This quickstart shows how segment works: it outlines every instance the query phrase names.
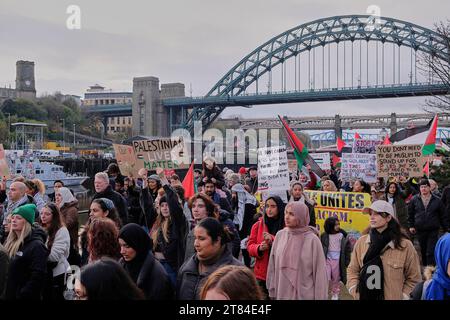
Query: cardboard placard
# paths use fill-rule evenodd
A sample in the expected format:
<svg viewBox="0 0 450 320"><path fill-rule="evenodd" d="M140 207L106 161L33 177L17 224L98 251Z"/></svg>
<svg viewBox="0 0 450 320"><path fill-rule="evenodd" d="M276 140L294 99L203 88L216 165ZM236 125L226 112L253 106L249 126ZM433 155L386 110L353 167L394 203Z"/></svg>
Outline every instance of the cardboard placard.
<svg viewBox="0 0 450 320"><path fill-rule="evenodd" d="M419 144L415 145L382 145L377 147L377 176L386 178L395 176L414 177L421 177L424 175L423 170L425 164L427 160L422 154L422 145Z"/></svg>
<svg viewBox="0 0 450 320"><path fill-rule="evenodd" d="M377 178L376 163L376 155L374 154L345 153L343 152L341 160L341 172L340 177L342 181L348 181L358 179L362 179L366 182L371 183L376 182Z"/></svg>

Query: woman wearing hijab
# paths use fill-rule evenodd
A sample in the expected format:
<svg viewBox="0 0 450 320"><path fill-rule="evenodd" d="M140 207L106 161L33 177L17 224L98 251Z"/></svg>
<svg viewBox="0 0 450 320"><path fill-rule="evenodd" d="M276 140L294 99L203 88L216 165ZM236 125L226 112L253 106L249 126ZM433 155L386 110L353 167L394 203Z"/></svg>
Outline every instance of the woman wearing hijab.
<svg viewBox="0 0 450 320"><path fill-rule="evenodd" d="M69 265L81 265L81 257L79 253L78 238L79 225L78 216L78 200L74 197L72 193L67 187L62 187L55 190L55 202L58 207L60 211L63 222L69 232L70 236L70 253L68 259Z"/></svg>
<svg viewBox="0 0 450 320"><path fill-rule="evenodd" d="M282 230L278 232L272 245L272 249L270 255L266 283L270 298L278 300L326 300L328 297L328 283L326 271L326 263L320 239L319 239L317 230L309 225L309 211L307 206L303 203L296 201L287 204L284 217L286 227Z"/></svg>
<svg viewBox="0 0 450 320"><path fill-rule="evenodd" d="M161 264L154 256L151 251L152 247L152 240L142 227L134 223L130 223L123 227L119 234L119 238L120 252L122 256L119 262L124 268L136 284L144 293L147 300L168 300L173 298L174 292L169 278L164 268Z"/></svg>
<svg viewBox="0 0 450 320"><path fill-rule="evenodd" d="M428 285L425 292L425 296L426 300L450 300L450 233L447 233L439 239L436 245L435 250L436 270L431 281Z"/></svg>
<svg viewBox="0 0 450 320"><path fill-rule="evenodd" d="M266 283L267 271L270 253L273 242L278 231L284 228L284 216L285 204L279 196L272 196L267 199L265 203L264 214L252 227L250 236L248 241L247 248L250 256L255 258L254 272L258 283L266 294L267 295Z"/></svg>
<svg viewBox="0 0 450 320"><path fill-rule="evenodd" d="M290 195L291 194L290 202L295 201L299 201L303 203L308 207L309 211L310 221L309 225L315 227L316 225L315 212L314 208L315 204L304 192L302 183L299 181L295 181L291 183Z"/></svg>

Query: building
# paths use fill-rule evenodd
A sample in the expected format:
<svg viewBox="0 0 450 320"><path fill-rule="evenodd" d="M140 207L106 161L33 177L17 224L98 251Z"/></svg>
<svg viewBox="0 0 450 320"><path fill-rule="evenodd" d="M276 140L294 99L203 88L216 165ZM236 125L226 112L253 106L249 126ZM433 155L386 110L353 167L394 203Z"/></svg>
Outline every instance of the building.
<svg viewBox="0 0 450 320"><path fill-rule="evenodd" d="M84 98L82 103L83 107L95 106L100 105L117 105L132 104L132 92L116 92L97 84L89 87L84 95ZM132 116L127 116L125 117L112 117L108 118L107 123L106 134L112 134L121 132L126 133L131 133L132 127Z"/></svg>
<svg viewBox="0 0 450 320"><path fill-rule="evenodd" d="M14 99L21 98L33 100L36 98L35 80L34 69L34 62L30 61L23 61L21 60L16 62L16 74L15 89L8 87L0 88L0 106L6 99Z"/></svg>

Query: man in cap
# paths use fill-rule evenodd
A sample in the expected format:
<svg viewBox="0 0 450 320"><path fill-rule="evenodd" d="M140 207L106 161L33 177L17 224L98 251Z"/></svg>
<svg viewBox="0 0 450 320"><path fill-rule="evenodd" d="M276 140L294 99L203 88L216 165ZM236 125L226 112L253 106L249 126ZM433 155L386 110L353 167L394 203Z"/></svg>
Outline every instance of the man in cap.
<svg viewBox="0 0 450 320"><path fill-rule="evenodd" d="M249 179L248 177L245 181L245 183L250 189L250 193L254 195L257 192L258 188L258 174L257 167L255 166L251 166L248 171L249 171Z"/></svg>

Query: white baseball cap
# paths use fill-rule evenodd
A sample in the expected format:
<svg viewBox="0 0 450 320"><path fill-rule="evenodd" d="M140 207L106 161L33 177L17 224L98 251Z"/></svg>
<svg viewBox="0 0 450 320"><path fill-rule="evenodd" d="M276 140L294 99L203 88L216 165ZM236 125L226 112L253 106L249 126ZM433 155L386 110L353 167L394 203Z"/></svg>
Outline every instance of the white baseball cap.
<svg viewBox="0 0 450 320"><path fill-rule="evenodd" d="M363 213L368 214L370 213L370 210L380 213L384 212L392 216L396 219L398 219L397 218L392 205L386 201L382 200L377 200L372 203L370 207L367 207L363 209Z"/></svg>

